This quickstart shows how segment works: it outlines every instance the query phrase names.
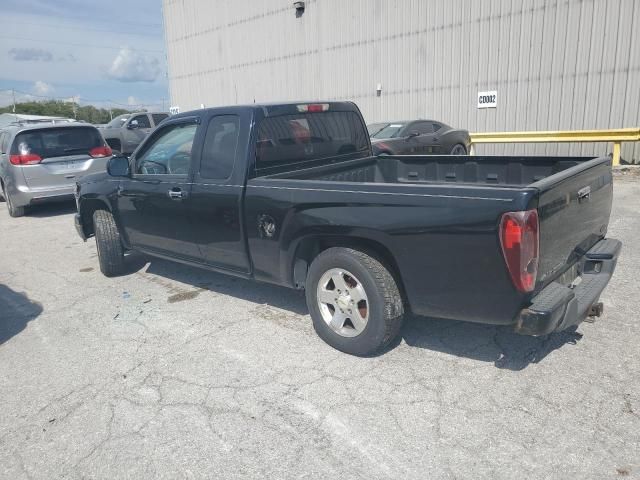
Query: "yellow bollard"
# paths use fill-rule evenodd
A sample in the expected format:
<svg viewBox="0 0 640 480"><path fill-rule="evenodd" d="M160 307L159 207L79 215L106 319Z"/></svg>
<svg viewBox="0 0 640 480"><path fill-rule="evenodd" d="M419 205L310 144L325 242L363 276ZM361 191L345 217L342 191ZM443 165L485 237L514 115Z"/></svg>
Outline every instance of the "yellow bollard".
<svg viewBox="0 0 640 480"><path fill-rule="evenodd" d="M613 147L612 166L616 166L620 165L621 143L620 142L614 142Z"/></svg>

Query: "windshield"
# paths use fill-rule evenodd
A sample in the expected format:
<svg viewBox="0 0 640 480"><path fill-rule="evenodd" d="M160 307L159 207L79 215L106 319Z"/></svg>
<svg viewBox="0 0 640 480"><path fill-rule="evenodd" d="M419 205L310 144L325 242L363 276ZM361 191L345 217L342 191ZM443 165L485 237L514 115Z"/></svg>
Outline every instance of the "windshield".
<svg viewBox="0 0 640 480"><path fill-rule="evenodd" d="M390 124L386 123L373 123L375 124L371 124L367 125L367 129L370 136L372 136L377 133L381 130L386 126Z"/></svg>
<svg viewBox="0 0 640 480"><path fill-rule="evenodd" d="M112 121L107 124L107 127L112 128L121 128L124 124L130 117L132 115L128 114L124 114L114 118Z"/></svg>
<svg viewBox="0 0 640 480"><path fill-rule="evenodd" d="M372 134L371 138L385 139L388 138L395 138L400 132L405 125L400 123L390 123L376 133Z"/></svg>
<svg viewBox="0 0 640 480"><path fill-rule="evenodd" d="M16 155L23 155L34 154L39 155L42 159L54 157L59 157L80 154L88 154L91 149L103 145L103 141L97 129L93 127L83 127L75 128L62 128L34 130L23 132L17 135L14 141L11 154Z"/></svg>

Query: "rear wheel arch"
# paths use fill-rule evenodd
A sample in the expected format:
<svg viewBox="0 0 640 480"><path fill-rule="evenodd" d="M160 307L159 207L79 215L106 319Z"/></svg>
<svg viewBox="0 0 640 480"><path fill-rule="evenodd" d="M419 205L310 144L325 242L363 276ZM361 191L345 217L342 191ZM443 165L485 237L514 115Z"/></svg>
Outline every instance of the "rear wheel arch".
<svg viewBox="0 0 640 480"><path fill-rule="evenodd" d="M468 150L466 146L462 143L458 142L453 144L453 146L449 149L449 153L452 155L466 155L468 154Z"/></svg>
<svg viewBox="0 0 640 480"><path fill-rule="evenodd" d="M290 269L290 277L295 288L304 289L309 267L315 258L327 249L337 247L348 248L360 251L371 256L387 267L394 278L398 286L408 311L410 306L407 299L399 268L394 256L388 248L379 241L369 238L334 235L318 235L303 238L296 246Z"/></svg>

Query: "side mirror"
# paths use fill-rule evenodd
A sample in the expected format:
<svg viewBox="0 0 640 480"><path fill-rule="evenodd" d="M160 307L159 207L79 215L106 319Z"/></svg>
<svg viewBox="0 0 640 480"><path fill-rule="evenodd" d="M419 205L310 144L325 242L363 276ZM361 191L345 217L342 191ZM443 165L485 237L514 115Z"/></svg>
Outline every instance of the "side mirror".
<svg viewBox="0 0 640 480"><path fill-rule="evenodd" d="M421 135L417 132L413 131L408 134L406 138L408 139L412 139L411 138Z"/></svg>
<svg viewBox="0 0 640 480"><path fill-rule="evenodd" d="M117 177L128 177L130 174L130 167L129 160L126 156L118 155L110 158L107 164L107 171L110 176Z"/></svg>
<svg viewBox="0 0 640 480"><path fill-rule="evenodd" d="M132 121L128 123L127 128L130 129L137 129L139 126L139 124L137 120L132 120Z"/></svg>

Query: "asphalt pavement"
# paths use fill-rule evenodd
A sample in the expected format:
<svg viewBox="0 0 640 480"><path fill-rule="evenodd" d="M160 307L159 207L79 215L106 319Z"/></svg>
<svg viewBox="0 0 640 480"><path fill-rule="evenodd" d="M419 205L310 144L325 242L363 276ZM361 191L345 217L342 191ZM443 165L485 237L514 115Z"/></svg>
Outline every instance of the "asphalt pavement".
<svg viewBox="0 0 640 480"><path fill-rule="evenodd" d="M617 175L610 235L625 243L616 272L604 295L605 313L598 321L546 338L521 337L499 327L413 317L407 320L400 339L383 355L365 359L348 356L330 348L315 336L302 293L242 280L158 260L131 255L129 275L109 280L99 273L94 240L82 243L73 227L74 204L39 207L28 217L12 219L0 203L0 479L220 478L373 479L597 479L640 478L640 331L638 300L640 263L640 177Z"/></svg>

